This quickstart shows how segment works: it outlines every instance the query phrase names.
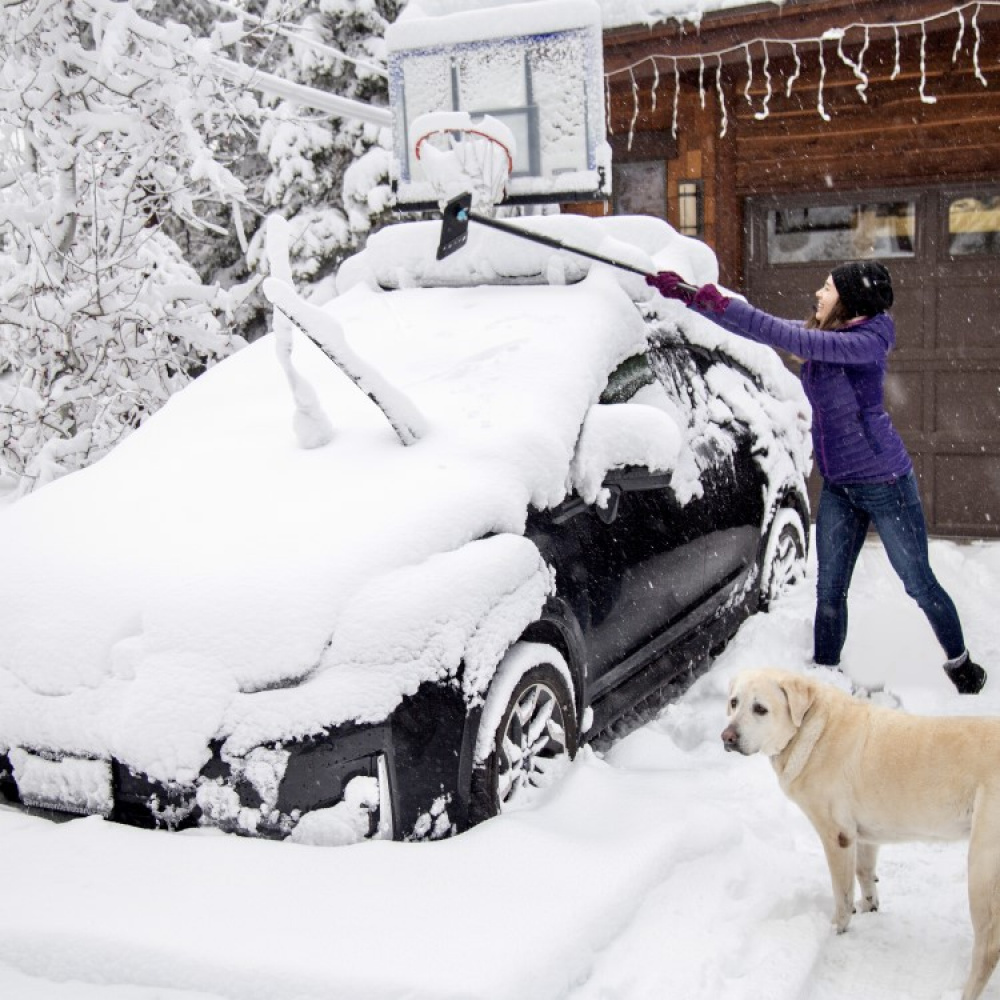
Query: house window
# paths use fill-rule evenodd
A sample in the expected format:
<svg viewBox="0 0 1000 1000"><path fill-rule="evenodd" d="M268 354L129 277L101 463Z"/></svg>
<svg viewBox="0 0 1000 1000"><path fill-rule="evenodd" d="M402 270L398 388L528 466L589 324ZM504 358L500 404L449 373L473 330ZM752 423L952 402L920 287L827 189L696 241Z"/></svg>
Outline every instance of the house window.
<svg viewBox="0 0 1000 1000"><path fill-rule="evenodd" d="M664 160L650 160L619 163L613 166L614 211L616 215L649 215L665 219L666 211L666 164Z"/></svg>
<svg viewBox="0 0 1000 1000"><path fill-rule="evenodd" d="M914 257L916 244L916 203L912 201L887 202L801 207L772 210L768 214L767 243L770 263L801 263L853 259Z"/></svg>
<svg viewBox="0 0 1000 1000"><path fill-rule="evenodd" d="M962 197L951 199L948 208L949 242L949 253L953 256L978 255L1000 255L1000 195L979 197Z"/></svg>

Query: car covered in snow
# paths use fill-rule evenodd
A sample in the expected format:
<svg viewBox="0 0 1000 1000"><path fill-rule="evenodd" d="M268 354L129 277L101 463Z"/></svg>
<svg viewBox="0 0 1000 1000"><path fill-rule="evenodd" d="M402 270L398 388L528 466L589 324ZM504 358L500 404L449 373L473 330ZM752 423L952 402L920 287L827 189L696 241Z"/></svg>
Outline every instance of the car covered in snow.
<svg viewBox="0 0 1000 1000"><path fill-rule="evenodd" d="M809 410L797 382L771 350L732 337L622 270L475 226L461 252L436 260L439 223L411 221L383 230L341 268L324 301L300 299L274 258L268 287L277 330L203 374L100 462L27 495L0 513L0 794L27 807L170 828L196 826L336 845L371 837L438 838L530 801L586 742L703 669L741 624L803 572L808 532ZM538 216L515 223L651 270L672 268L698 283L718 278L712 252L655 219Z"/></svg>

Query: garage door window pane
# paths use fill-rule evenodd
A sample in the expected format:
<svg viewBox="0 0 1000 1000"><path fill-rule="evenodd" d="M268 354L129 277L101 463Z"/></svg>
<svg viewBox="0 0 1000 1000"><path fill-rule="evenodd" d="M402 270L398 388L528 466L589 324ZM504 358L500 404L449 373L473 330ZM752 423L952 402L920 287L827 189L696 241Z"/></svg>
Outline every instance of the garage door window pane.
<svg viewBox="0 0 1000 1000"><path fill-rule="evenodd" d="M981 197L965 197L951 200L949 206L949 222L950 252L953 256L976 255L1000 255L1000 195Z"/></svg>
<svg viewBox="0 0 1000 1000"><path fill-rule="evenodd" d="M913 257L915 252L916 204L908 201L778 209L768 213L768 258L771 263L802 263L856 259Z"/></svg>
<svg viewBox="0 0 1000 1000"><path fill-rule="evenodd" d="M664 218L666 214L666 166L664 161L637 161L615 165L613 169L613 183L616 214L628 214L649 215Z"/></svg>

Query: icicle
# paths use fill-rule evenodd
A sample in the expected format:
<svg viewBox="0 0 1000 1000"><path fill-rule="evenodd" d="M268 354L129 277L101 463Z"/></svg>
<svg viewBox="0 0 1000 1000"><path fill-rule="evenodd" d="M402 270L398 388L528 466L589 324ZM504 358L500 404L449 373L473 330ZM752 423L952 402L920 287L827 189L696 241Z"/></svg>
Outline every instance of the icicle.
<svg viewBox="0 0 1000 1000"><path fill-rule="evenodd" d="M605 79L605 110L606 114L605 118L609 135L614 135L613 120L611 114L611 93L610 78L606 74Z"/></svg>
<svg viewBox="0 0 1000 1000"><path fill-rule="evenodd" d="M657 91L659 86L660 78L658 63L656 57L653 57L654 78L651 91L651 99L652 111L655 112L657 105Z"/></svg>
<svg viewBox="0 0 1000 1000"><path fill-rule="evenodd" d="M699 55L699 85L700 105L702 110L704 110L706 106L706 92L704 82L705 65L703 56Z"/></svg>
<svg viewBox="0 0 1000 1000"><path fill-rule="evenodd" d="M249 244L239 203L235 198L231 200L230 205L234 226L241 250L245 255L249 250Z"/></svg>
<svg viewBox="0 0 1000 1000"><path fill-rule="evenodd" d="M748 105L752 108L752 100L750 92L753 81L753 66L751 54L750 45L746 44L744 47L746 57L747 73L747 79L744 91L744 95Z"/></svg>
<svg viewBox="0 0 1000 1000"><path fill-rule="evenodd" d="M924 103L932 104L937 102L936 96L927 95L925 91L926 81L926 22L921 22L920 70L921 75L919 92L920 100Z"/></svg>
<svg viewBox="0 0 1000 1000"><path fill-rule="evenodd" d="M792 48L792 52L795 63L795 67L792 75L788 78L786 86L786 98L791 96L793 86L800 74L802 66L800 57L796 43L794 41L789 43Z"/></svg>
<svg viewBox="0 0 1000 1000"><path fill-rule="evenodd" d="M639 97L637 83L631 67L629 71L633 101L633 113L630 121L627 145L627 150L631 150L635 132L635 127L639 114Z"/></svg>
<svg viewBox="0 0 1000 1000"><path fill-rule="evenodd" d="M826 112L823 97L823 91L826 74L826 67L823 48L823 42L821 38L818 42L819 50L819 57L820 73L817 96L817 110L823 120L828 122L831 121L831 116Z"/></svg>
<svg viewBox="0 0 1000 1000"><path fill-rule="evenodd" d="M978 17L981 5L977 4L972 18L975 40L973 51L973 59L975 70L975 75L984 87L987 86L987 81L981 71L979 60L979 53L981 38L978 22Z"/></svg>
<svg viewBox="0 0 1000 1000"><path fill-rule="evenodd" d="M867 104L867 97L866 92L869 85L869 78L863 67L864 59L870 45L870 29L867 24L864 29L864 42L858 56L857 65L857 70L860 75L861 80L856 88L863 101Z"/></svg>
<svg viewBox="0 0 1000 1000"><path fill-rule="evenodd" d="M104 23L105 17L103 13L98 11L94 13L93 19L91 22L91 32L93 36L95 51L100 52L103 46L104 34Z"/></svg>
<svg viewBox="0 0 1000 1000"><path fill-rule="evenodd" d="M841 28L825 32L824 37L836 38L838 43L837 48L838 54L841 60L853 70L855 65L846 54L843 49L843 42L845 33Z"/></svg>
<svg viewBox="0 0 1000 1000"><path fill-rule="evenodd" d="M769 56L766 41L762 42L764 48L763 73L765 78L766 90L761 111L755 113L755 120L761 120L766 119L769 115L769 104L771 100L773 91L772 83L772 79L769 67Z"/></svg>
<svg viewBox="0 0 1000 1000"><path fill-rule="evenodd" d="M965 30L965 21L963 12L960 7L955 10L959 20L959 29L954 49L952 55L952 64L956 63L963 43Z"/></svg>
<svg viewBox="0 0 1000 1000"><path fill-rule="evenodd" d="M900 57L901 43L900 34L898 26L894 26L895 42L895 56L894 67L890 76L890 80L894 80L899 76L901 69L901 61Z"/></svg>
<svg viewBox="0 0 1000 1000"><path fill-rule="evenodd" d="M725 136L728 128L728 116L724 96L721 77L722 69L722 59L721 54L717 56L718 62L716 73L716 87L718 95L720 108L720 138Z"/></svg>
<svg viewBox="0 0 1000 1000"><path fill-rule="evenodd" d="M864 46L859 54L857 62L851 60L842 47L846 32L840 31L838 37L837 51L841 61L851 69L854 75L859 81L856 88L862 100L867 103L866 89L868 85L868 79L862 68L862 61L869 42L868 31L866 26ZM832 32L827 32L826 37L832 36Z"/></svg>
<svg viewBox="0 0 1000 1000"><path fill-rule="evenodd" d="M676 58L674 61L674 88L672 118L672 126L671 131L672 137L676 139L678 132L678 109L679 103L680 81L679 67Z"/></svg>

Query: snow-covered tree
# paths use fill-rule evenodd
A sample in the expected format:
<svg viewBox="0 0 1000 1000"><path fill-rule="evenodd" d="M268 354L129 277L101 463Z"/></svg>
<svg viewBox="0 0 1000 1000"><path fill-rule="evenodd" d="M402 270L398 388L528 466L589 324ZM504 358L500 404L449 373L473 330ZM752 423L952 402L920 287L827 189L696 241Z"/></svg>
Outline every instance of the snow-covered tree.
<svg viewBox="0 0 1000 1000"><path fill-rule="evenodd" d="M211 53L222 40L196 40L185 26L155 24L140 13L153 5L145 0L0 0L0 491L24 491L98 458L196 374L236 348L241 341L219 320L234 297L204 285L169 232L183 226L190 232L217 233L218 205L238 206L245 200L244 186L216 154L258 105L249 95L227 93L212 73Z"/></svg>
<svg viewBox="0 0 1000 1000"><path fill-rule="evenodd" d="M254 289L267 265L262 258L262 222L275 208L291 220L293 267L300 282L321 279L389 214L389 130L265 98L218 70L218 54L340 96L387 105L382 33L403 4L397 0L0 0L0 495L19 494L100 457L199 372L266 329L269 310Z"/></svg>
<svg viewBox="0 0 1000 1000"><path fill-rule="evenodd" d="M347 254L357 248L369 232L387 220L393 197L389 181L391 134L387 128L348 119L330 117L284 102L277 105L262 128L260 147L272 167L263 192L267 207L280 211L292 224L292 264L298 280L316 280L331 271ZM385 74L384 30L403 7L403 0L308 0L299 6L294 27L281 36L285 46L273 72L323 91L375 105L388 105L388 86ZM272 0L267 9L269 17L280 18L280 0Z"/></svg>

